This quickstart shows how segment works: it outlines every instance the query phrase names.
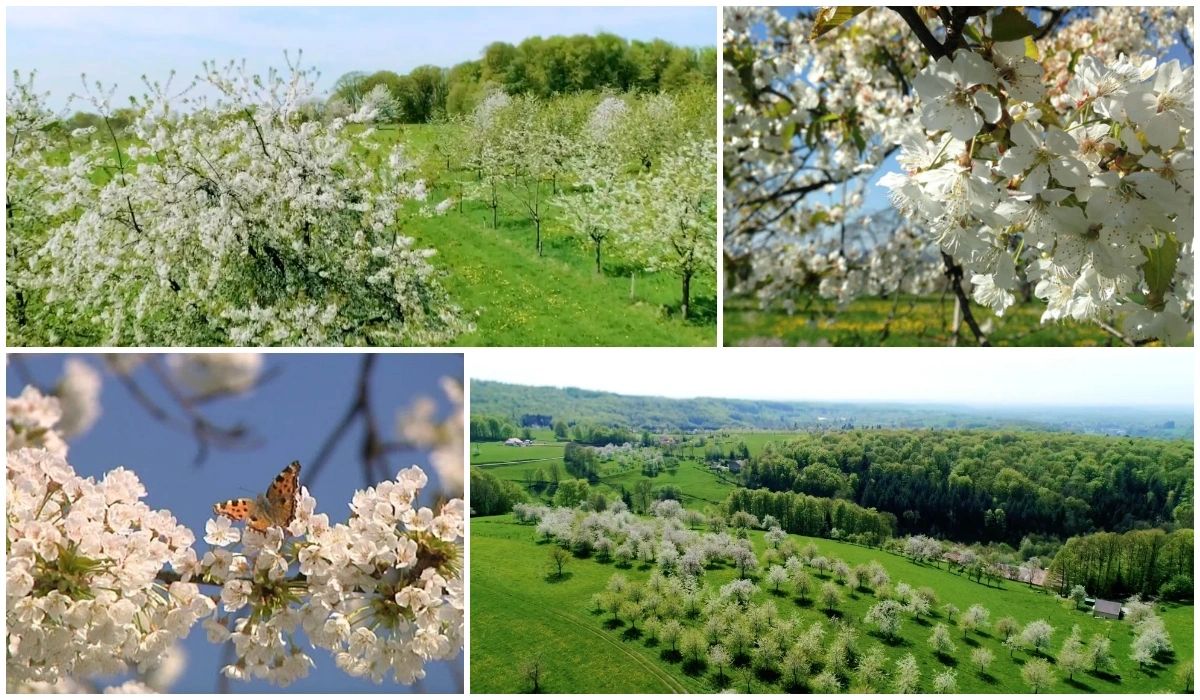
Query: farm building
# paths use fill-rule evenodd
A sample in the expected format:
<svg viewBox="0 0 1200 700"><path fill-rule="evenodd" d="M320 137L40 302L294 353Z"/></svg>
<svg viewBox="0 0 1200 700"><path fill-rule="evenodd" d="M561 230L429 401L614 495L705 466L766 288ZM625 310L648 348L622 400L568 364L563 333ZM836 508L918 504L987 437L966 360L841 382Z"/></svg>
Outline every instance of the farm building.
<svg viewBox="0 0 1200 700"><path fill-rule="evenodd" d="M529 446L533 444L532 440L522 440L521 438L513 437L506 440L504 444L507 446L511 446L522 447Z"/></svg>
<svg viewBox="0 0 1200 700"><path fill-rule="evenodd" d="M1093 609L1094 617L1112 619L1122 619L1124 614L1120 602L1101 599L1097 599L1094 604Z"/></svg>

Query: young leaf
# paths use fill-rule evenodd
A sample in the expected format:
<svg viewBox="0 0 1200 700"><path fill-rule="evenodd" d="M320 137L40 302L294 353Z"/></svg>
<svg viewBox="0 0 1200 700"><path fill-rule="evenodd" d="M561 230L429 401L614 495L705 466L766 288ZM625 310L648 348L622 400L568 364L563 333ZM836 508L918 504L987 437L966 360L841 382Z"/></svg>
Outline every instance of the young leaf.
<svg viewBox="0 0 1200 700"><path fill-rule="evenodd" d="M1012 7L1005 7L993 21L992 39L999 42L1012 41L1031 36L1036 33L1037 27L1018 10Z"/></svg>
<svg viewBox="0 0 1200 700"><path fill-rule="evenodd" d="M1169 290L1174 276L1179 255L1179 244L1173 236L1168 236L1159 247L1152 249L1143 247L1143 251L1147 259L1143 266L1143 271L1149 292L1147 296L1147 306L1156 311L1161 311L1165 301L1165 295Z"/></svg>
<svg viewBox="0 0 1200 700"><path fill-rule="evenodd" d="M821 8L816 15L810 35L810 39L815 39L835 29L864 11L871 8L867 6L831 6Z"/></svg>

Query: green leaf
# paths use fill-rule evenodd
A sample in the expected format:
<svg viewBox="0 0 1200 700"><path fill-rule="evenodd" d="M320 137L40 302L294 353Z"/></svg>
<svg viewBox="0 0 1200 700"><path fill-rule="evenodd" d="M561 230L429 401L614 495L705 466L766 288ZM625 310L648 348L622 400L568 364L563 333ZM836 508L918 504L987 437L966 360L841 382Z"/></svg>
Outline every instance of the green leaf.
<svg viewBox="0 0 1200 700"><path fill-rule="evenodd" d="M1142 268L1145 280L1149 291L1145 304L1154 311L1161 311L1165 303L1165 298L1170 289L1175 274L1179 251L1179 245L1174 236L1168 235L1160 246L1153 249L1141 248L1147 259Z"/></svg>
<svg viewBox="0 0 1200 700"><path fill-rule="evenodd" d="M1040 52L1032 36L1030 36L1025 38L1025 56L1036 61L1040 59Z"/></svg>
<svg viewBox="0 0 1200 700"><path fill-rule="evenodd" d="M993 21L993 27L992 38L996 41L1001 42L1012 41L1031 36L1036 33L1038 27L1018 10L1012 7L1005 7Z"/></svg>
<svg viewBox="0 0 1200 700"><path fill-rule="evenodd" d="M866 141L860 129L857 125L851 126L850 135L851 139L860 153L866 150Z"/></svg>
<svg viewBox="0 0 1200 700"><path fill-rule="evenodd" d="M778 119L784 118L793 111L793 104L785 100L780 99L772 105L767 111L767 116Z"/></svg>
<svg viewBox="0 0 1200 700"><path fill-rule="evenodd" d="M791 143L795 136L797 128L796 122L790 121L785 126L781 135L784 144L790 146Z"/></svg>
<svg viewBox="0 0 1200 700"><path fill-rule="evenodd" d="M974 42L978 44L983 42L983 37L976 26L969 24L964 26L963 33Z"/></svg>
<svg viewBox="0 0 1200 700"><path fill-rule="evenodd" d="M810 39L815 39L835 29L864 11L871 8L868 6L830 6L823 7L817 12L810 35Z"/></svg>

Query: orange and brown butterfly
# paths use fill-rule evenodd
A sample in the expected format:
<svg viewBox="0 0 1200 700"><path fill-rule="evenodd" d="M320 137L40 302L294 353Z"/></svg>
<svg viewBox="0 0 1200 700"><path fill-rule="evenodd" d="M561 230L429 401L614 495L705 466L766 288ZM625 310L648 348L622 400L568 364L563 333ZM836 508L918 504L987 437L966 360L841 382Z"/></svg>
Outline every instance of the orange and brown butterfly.
<svg viewBox="0 0 1200 700"><path fill-rule="evenodd" d="M285 528L290 525L295 515L299 497L299 475L301 467L299 461L293 461L275 477L265 493L253 499L243 498L228 500L214 505L213 510L216 515L223 515L234 521L244 520L251 529L262 533L272 526Z"/></svg>

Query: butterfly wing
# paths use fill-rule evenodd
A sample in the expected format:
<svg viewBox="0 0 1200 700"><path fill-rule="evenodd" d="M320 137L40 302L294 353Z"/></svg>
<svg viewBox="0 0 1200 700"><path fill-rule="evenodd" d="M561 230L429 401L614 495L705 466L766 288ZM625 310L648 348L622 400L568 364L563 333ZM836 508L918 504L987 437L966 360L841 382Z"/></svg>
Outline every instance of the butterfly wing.
<svg viewBox="0 0 1200 700"><path fill-rule="evenodd" d="M265 498L270 523L285 528L290 525L295 515L299 494L299 475L301 467L299 461L294 461L277 475L267 490Z"/></svg>
<svg viewBox="0 0 1200 700"><path fill-rule="evenodd" d="M254 504L252 500L244 498L238 498L225 501L214 505L213 510L215 515L223 515L233 521L240 521L248 518L254 510Z"/></svg>

